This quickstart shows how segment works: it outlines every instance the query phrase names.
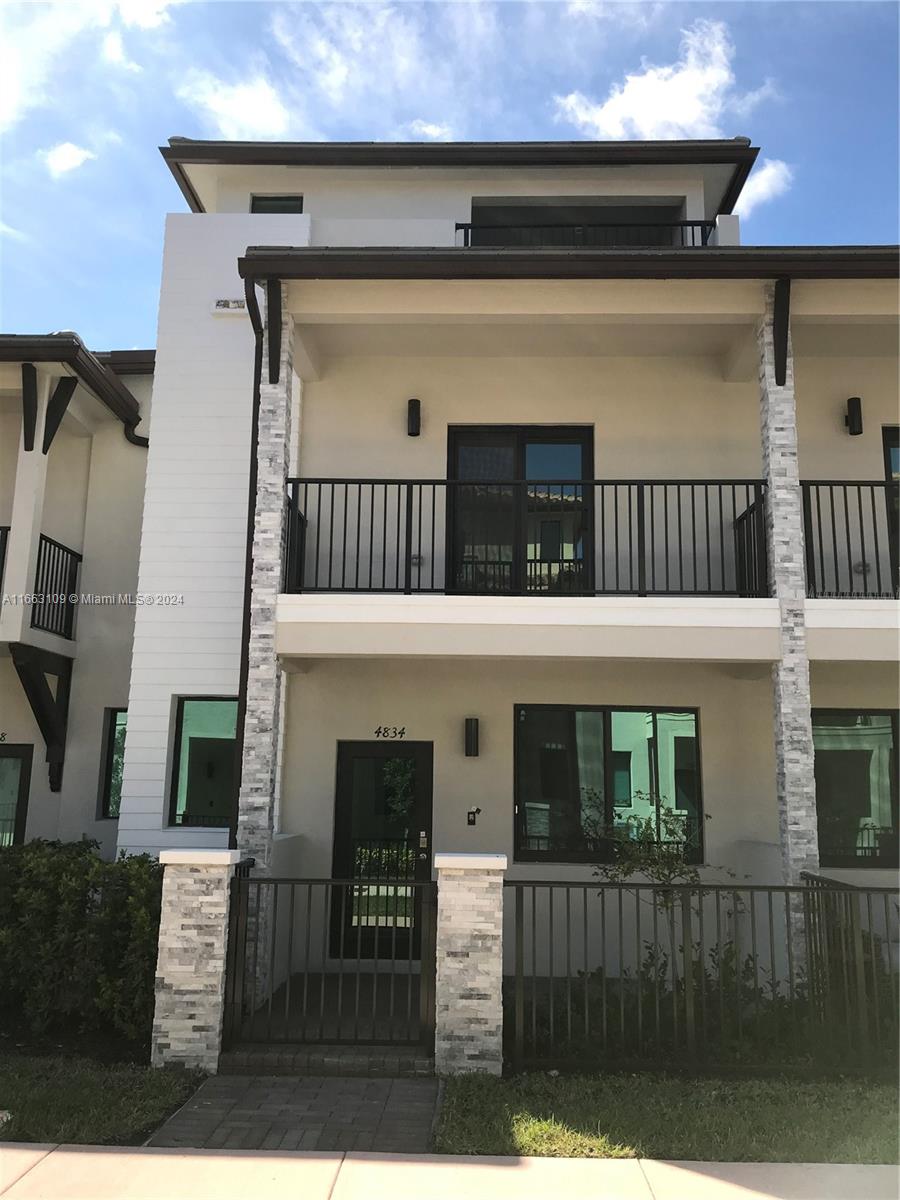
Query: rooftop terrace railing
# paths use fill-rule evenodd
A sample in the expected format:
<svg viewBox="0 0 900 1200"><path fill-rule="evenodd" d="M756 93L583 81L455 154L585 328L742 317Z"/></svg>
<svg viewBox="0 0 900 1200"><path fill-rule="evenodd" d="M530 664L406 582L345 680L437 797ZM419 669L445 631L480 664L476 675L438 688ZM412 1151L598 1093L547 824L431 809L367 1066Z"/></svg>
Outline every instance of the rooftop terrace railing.
<svg viewBox="0 0 900 1200"><path fill-rule="evenodd" d="M533 223L511 224L456 223L457 244L464 248L690 248L708 246L715 225L713 221L696 221L568 224Z"/></svg>

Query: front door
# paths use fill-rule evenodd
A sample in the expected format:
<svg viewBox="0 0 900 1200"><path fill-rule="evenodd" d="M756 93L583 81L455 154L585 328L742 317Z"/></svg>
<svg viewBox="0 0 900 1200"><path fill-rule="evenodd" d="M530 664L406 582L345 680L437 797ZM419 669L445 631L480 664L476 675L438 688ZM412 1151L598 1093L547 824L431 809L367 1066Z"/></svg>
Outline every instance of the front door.
<svg viewBox="0 0 900 1200"><path fill-rule="evenodd" d="M592 493L593 457L592 430L583 427L503 426L475 426L450 429L448 469L448 576L450 592L479 594L586 593L592 588Z"/></svg>
<svg viewBox="0 0 900 1200"><path fill-rule="evenodd" d="M33 748L30 744L0 743L0 848L24 842Z"/></svg>
<svg viewBox="0 0 900 1200"><path fill-rule="evenodd" d="M425 882L431 879L432 774L433 743L398 741L338 742L333 872L334 880L361 881L358 885L334 887L332 900L331 951L333 956L372 958L418 958L420 938L419 901L421 889L402 886L404 882Z"/></svg>

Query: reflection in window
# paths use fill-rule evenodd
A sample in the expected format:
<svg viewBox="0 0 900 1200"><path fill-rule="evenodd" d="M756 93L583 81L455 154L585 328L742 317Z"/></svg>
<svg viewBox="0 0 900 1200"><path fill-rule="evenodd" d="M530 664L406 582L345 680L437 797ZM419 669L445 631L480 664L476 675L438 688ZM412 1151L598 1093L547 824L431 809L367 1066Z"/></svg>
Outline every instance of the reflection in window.
<svg viewBox="0 0 900 1200"><path fill-rule="evenodd" d="M649 824L657 841L685 841L687 858L699 860L701 809L696 713L689 711L520 706L516 711L516 852L518 859L558 861L608 860L615 848L609 837L634 836L639 825Z"/></svg>
<svg viewBox="0 0 900 1200"><path fill-rule="evenodd" d="M127 708L107 708L105 716L104 744L105 750L101 805L101 815L105 818L119 818L124 759L125 739L127 723Z"/></svg>
<svg viewBox="0 0 900 1200"><path fill-rule="evenodd" d="M177 703L172 806L172 823L180 825L228 826L234 800L237 700L229 698L181 698Z"/></svg>
<svg viewBox="0 0 900 1200"><path fill-rule="evenodd" d="M853 710L813 710L816 793L820 864L825 867L894 866L898 860L898 823L897 712L861 712Z"/></svg>

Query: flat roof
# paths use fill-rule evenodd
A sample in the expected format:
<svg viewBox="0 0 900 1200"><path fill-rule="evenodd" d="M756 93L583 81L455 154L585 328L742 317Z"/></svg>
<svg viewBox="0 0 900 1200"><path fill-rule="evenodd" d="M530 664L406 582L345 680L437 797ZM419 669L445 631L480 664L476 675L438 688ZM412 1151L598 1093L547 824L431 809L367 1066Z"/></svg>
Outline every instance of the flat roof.
<svg viewBox="0 0 900 1200"><path fill-rule="evenodd" d="M842 278L896 278L900 272L900 248L893 246L712 247L675 249L506 249L374 247L338 248L251 246L238 261L239 274L246 279L290 278L353 279L580 279L644 278L651 279Z"/></svg>
<svg viewBox="0 0 900 1200"><path fill-rule="evenodd" d="M38 335L0 334L0 362L43 362L64 363L71 367L82 383L129 429L139 423L141 416L138 402L113 369L102 360L103 356L94 355L74 332ZM136 352L109 352L131 355ZM154 352L137 352L145 354Z"/></svg>
<svg viewBox="0 0 900 1200"><path fill-rule="evenodd" d="M733 169L716 207L717 212L730 214L760 150L745 137L726 139L647 141L429 142L333 142L213 141L174 137L160 151L193 212L205 211L190 177L190 165L248 165L252 166L488 168L557 167L595 167L636 165L731 165Z"/></svg>

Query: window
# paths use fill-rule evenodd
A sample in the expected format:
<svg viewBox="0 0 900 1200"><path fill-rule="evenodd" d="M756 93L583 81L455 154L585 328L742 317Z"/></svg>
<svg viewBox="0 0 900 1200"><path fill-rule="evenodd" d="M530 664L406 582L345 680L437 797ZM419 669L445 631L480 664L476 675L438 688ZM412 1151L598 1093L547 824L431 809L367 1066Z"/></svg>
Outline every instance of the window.
<svg viewBox="0 0 900 1200"><path fill-rule="evenodd" d="M638 825L649 826L659 840L684 842L688 861L702 862L702 809L700 784L698 718L695 710L641 709L529 705L515 708L516 818L515 856L518 861L610 861L619 838L636 835Z"/></svg>
<svg viewBox="0 0 900 1200"><path fill-rule="evenodd" d="M252 195L250 211L254 214L299 214L303 212L303 197L299 195Z"/></svg>
<svg viewBox="0 0 900 1200"><path fill-rule="evenodd" d="M898 865L898 712L894 710L819 710L812 713L820 865L824 867L885 867Z"/></svg>
<svg viewBox="0 0 900 1200"><path fill-rule="evenodd" d="M117 819L120 813L120 807L127 719L127 708L106 708L104 718L103 749L103 771L101 783L100 818Z"/></svg>
<svg viewBox="0 0 900 1200"><path fill-rule="evenodd" d="M177 705L170 824L221 827L228 826L234 801L237 703L235 698L179 697Z"/></svg>

